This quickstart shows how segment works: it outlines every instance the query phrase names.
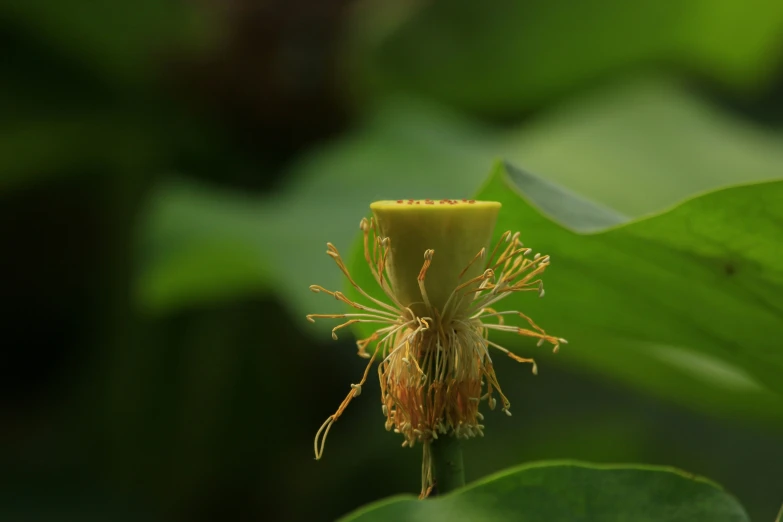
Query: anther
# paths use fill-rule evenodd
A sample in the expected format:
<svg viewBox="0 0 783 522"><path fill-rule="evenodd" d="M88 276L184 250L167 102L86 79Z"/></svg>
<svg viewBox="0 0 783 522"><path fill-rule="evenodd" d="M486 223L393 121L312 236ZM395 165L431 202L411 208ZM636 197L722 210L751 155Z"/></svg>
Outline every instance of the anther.
<svg viewBox="0 0 783 522"><path fill-rule="evenodd" d="M354 397L358 397L361 393L362 390L361 385L357 384L351 384L351 387L354 391L355 389Z"/></svg>

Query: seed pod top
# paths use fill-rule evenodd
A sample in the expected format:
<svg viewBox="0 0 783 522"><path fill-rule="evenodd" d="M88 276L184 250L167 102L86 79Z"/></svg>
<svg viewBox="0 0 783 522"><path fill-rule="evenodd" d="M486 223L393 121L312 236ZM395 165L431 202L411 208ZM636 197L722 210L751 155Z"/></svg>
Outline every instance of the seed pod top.
<svg viewBox="0 0 783 522"><path fill-rule="evenodd" d="M382 236L389 238L391 247L387 264L391 284L401 304L410 307L418 315L426 315L422 305L422 296L418 281L423 262L422 255L428 251L433 251L431 264L426 277L426 289L431 306L442 312L451 293L460 281L472 279L483 272L483 262L472 262L477 253L487 248L492 236L501 204L497 202L466 200L393 200L373 202L370 206Z"/></svg>

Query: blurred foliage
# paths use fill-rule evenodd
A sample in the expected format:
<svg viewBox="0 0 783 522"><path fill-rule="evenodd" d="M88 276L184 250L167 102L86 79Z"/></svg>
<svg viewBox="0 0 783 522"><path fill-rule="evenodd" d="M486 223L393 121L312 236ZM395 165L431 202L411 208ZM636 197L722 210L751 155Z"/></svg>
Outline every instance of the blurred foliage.
<svg viewBox="0 0 783 522"><path fill-rule="evenodd" d="M776 324L777 296L775 183L742 186L690 200L670 212L600 233L602 226L662 211L690 197L725 186L779 179L783 171L782 9L779 2L638 2L626 5L615 1L501 2L489 8L462 1L205 1L71 2L11 0L0 5L0 184L4 293L11 312L4 317L0 520L333 520L370 501L418 488L419 452L402 450L381 423L377 392L370 385L333 431L324 461L312 462L312 436L364 368L348 338L333 344L324 330L310 329L302 314L334 310L338 303L307 292L309 283L340 287L340 274L322 252L327 240L347 250L372 199L466 197L478 191L492 162L502 158L542 177L512 176L514 187L484 186L484 196L507 200L503 226L522 228L530 245L554 255L546 300L522 305L574 342L556 356L541 354L541 375L534 379L509 361L497 361L499 377L521 416L486 420L489 441L469 441L464 452L469 481L521 462L561 458L670 465L708 476L737 496L754 521L774 518L783 488ZM571 222L551 209L593 209L601 204L601 220ZM595 314L598 295L620 315ZM728 237L701 236L724 229ZM668 272L678 262L686 273ZM611 320L620 328L606 336Z"/></svg>
<svg viewBox="0 0 783 522"><path fill-rule="evenodd" d="M253 291L270 275L288 289L301 284L301 273L310 273L313 282L337 288L341 274L324 263L315 265L309 261L330 241L338 246L349 244L358 229L357 216L364 216L369 201L381 199L441 197L460 198L474 195L491 161L503 157L632 217L663 209L694 193L729 184L780 177L783 160L783 136L770 135L717 112L671 82L656 78L618 86L580 100L519 129L491 130L448 111L407 99L394 99L375 113L360 130L332 145L311 153L291 166L291 183L276 196L253 199L181 181L159 188L143 231L152 254L142 266L138 288L143 305L153 309L166 309L234 291L238 294ZM282 293L297 313L306 314L319 305L317 295L294 291ZM234 272L207 267L216 259Z"/></svg>
<svg viewBox="0 0 783 522"><path fill-rule="evenodd" d="M490 477L467 488L428 502L420 502L411 497L392 498L366 507L342 519L347 522L364 520L421 522L435 520L448 520L456 522L479 520L510 521L523 519L528 522L571 522L577 520L584 522L615 520L686 522L697 520L721 522L744 522L749 520L743 509L735 500L708 481L669 469L645 467L594 466L572 463L540 463L521 467Z"/></svg>
<svg viewBox="0 0 783 522"><path fill-rule="evenodd" d="M729 0L698 0L685 3L674 0L629 2L618 0L527 2L504 0L493 3L492 9L468 0L445 2L412 2L404 17L399 15L400 7L385 7L402 19L385 31L387 16L381 8L370 21L361 24L356 38L366 43L357 58L359 83L376 97L395 90L413 90L471 112L503 117L538 106L597 77L623 71L630 67L651 66L663 63L707 75L735 89L751 90L769 82L783 41L783 7L774 0L757 0L745 5ZM371 2L372 7L382 6L383 2Z"/></svg>

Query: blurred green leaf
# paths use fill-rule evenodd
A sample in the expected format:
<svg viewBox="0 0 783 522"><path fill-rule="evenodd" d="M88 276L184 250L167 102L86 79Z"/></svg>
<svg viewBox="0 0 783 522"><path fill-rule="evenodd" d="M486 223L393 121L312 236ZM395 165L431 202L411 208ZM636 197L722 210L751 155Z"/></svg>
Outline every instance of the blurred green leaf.
<svg viewBox="0 0 783 522"><path fill-rule="evenodd" d="M255 200L225 191L214 197L209 187L188 188L186 182L161 187L143 223L143 237L156 239L143 242L138 292L143 306L161 312L192 303L271 288L281 293L296 314L339 310L339 304L306 291L310 283L335 288L341 285L341 275L323 254L327 240L344 250L351 243L370 202L376 199L470 197L481 183L487 165L500 156L525 166L542 176L631 217L658 210L692 194L727 184L775 178L783 168L783 140L719 113L669 81L644 79L575 101L529 125L503 132L485 128L439 107L411 100L396 99L378 110L357 131L302 158L289 172L290 185L270 199ZM226 266L241 266L235 274L226 269L224 289L215 262L218 258ZM275 286L262 284L268 274L274 274ZM219 237L232 238L231 247Z"/></svg>
<svg viewBox="0 0 783 522"><path fill-rule="evenodd" d="M29 183L43 177L53 177L74 172L83 172L92 169L108 169L115 172L126 170L141 164L147 164L162 154L160 141L135 122L129 122L126 115L108 111L93 111L75 118L63 118L51 117L15 123L4 129L4 138L0 146L0 190L5 190Z"/></svg>
<svg viewBox="0 0 783 522"><path fill-rule="evenodd" d="M246 293L267 291L274 278L269 266L271 245L263 241L268 231L267 222L275 220L261 203L250 198L244 198L232 192L221 192L209 187L181 180L170 180L160 186L148 203L146 212L154 217L154 226L142 228L140 238L139 277L137 289L139 301L151 310L170 309L207 300L218 300Z"/></svg>
<svg viewBox="0 0 783 522"><path fill-rule="evenodd" d="M340 520L345 521L422 521L447 520L455 522L480 520L540 522L601 522L625 520L639 522L743 522L749 520L743 508L736 500L709 481L669 468L641 466L601 466L564 462L552 462L527 465L496 474L453 493L426 501L420 501L410 496L395 497L364 507Z"/></svg>
<svg viewBox="0 0 783 522"><path fill-rule="evenodd" d="M760 128L717 109L674 81L652 77L642 77L590 93L562 105L530 125L513 130L502 136L497 155L600 203L633 217L659 211L687 197L725 185L780 178L783 173L783 134Z"/></svg>
<svg viewBox="0 0 783 522"><path fill-rule="evenodd" d="M414 7L400 13L400 7L359 11L354 22L354 46L359 80L374 97L401 90L413 92L471 111L502 116L538 105L602 75L633 67L667 64L687 67L737 88L746 89L765 84L773 75L783 40L783 5L773 0L758 0L745 5L729 0L700 0L688 2L643 0L631 3L618 0L543 2L504 0L494 3L491 10L478 3L465 0L454 2L414 2Z"/></svg>

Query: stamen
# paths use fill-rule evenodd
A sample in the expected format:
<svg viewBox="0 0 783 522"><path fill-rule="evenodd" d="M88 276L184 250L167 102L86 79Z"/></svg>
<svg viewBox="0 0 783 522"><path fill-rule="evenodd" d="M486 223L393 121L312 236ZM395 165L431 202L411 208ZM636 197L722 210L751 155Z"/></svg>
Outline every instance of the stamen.
<svg viewBox="0 0 783 522"><path fill-rule="evenodd" d="M495 257L501 245L509 240L511 234L510 230L503 233L493 249L492 253L488 258L485 268L489 268L492 264Z"/></svg>
<svg viewBox="0 0 783 522"><path fill-rule="evenodd" d="M491 341L487 341L487 344L496 348L506 353L509 357L518 362L523 363L528 363L532 364L532 372L535 376L538 374L537 365L534 359L521 357L511 352L507 349Z"/></svg>
<svg viewBox="0 0 783 522"><path fill-rule="evenodd" d="M366 298L383 307L392 312L397 312L399 310L369 295L355 282L343 261L337 249L331 243L327 243L327 254L334 259L338 267L346 277L351 285L355 288ZM386 293L399 308L402 308L395 296L382 285L381 285Z"/></svg>
<svg viewBox="0 0 783 522"><path fill-rule="evenodd" d="M486 249L482 248L476 255L460 273L458 276L458 279L461 279L463 276L468 270L478 259L482 259L484 258L486 253Z"/></svg>
<svg viewBox="0 0 783 522"><path fill-rule="evenodd" d="M336 299L341 301L356 309L370 312L374 314L383 315L392 318L398 318L401 314L396 309L386 306L397 313L393 313L388 311L378 310L347 299L341 291L330 291L319 285L312 285L311 288L316 294L321 292L326 293Z"/></svg>
<svg viewBox="0 0 783 522"><path fill-rule="evenodd" d="M329 417L327 419L316 434L314 441L315 458L318 460L322 457L327 435L333 424L342 414L352 399L361 394L361 386L365 383L371 366L378 352L378 347L371 358L365 370L361 381L357 384L351 384L351 390L338 408L336 412ZM319 445L319 438L321 439Z"/></svg>
<svg viewBox="0 0 783 522"><path fill-rule="evenodd" d="M425 281L426 273L430 266L432 261L432 258L434 254L434 250L429 249L424 252L424 258L425 260L418 276L418 283L423 300L428 311L432 309L426 290L425 285Z"/></svg>

